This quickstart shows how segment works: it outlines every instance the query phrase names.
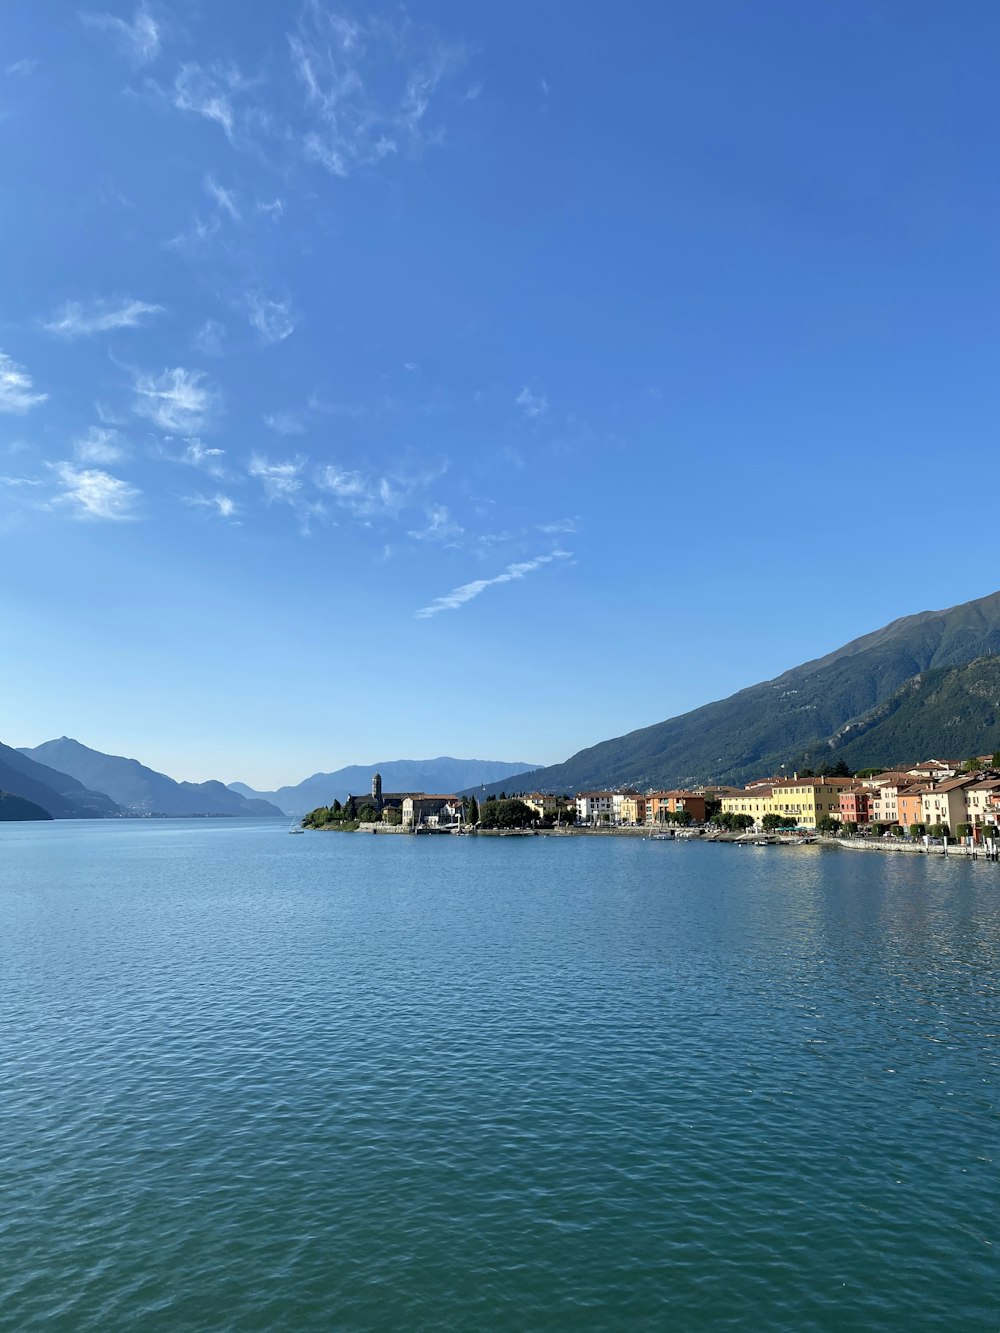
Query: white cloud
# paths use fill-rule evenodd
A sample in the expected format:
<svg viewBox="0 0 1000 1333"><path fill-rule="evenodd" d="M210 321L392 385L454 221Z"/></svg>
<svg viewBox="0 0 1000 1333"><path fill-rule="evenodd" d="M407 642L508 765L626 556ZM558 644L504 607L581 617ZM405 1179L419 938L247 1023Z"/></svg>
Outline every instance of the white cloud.
<svg viewBox="0 0 1000 1333"><path fill-rule="evenodd" d="M305 465L305 459L301 457L273 463L264 455L254 454L251 459L248 469L249 475L259 480L269 501L291 501L298 497L303 485L301 473Z"/></svg>
<svg viewBox="0 0 1000 1333"><path fill-rule="evenodd" d="M418 149L441 138L438 130L426 128L427 113L443 79L465 59L460 46L447 47L434 33L404 16L370 17L361 22L317 0L306 0L296 31L288 36L290 56L309 109L318 121L302 138L304 154L340 178L398 152L401 147Z"/></svg>
<svg viewBox="0 0 1000 1333"><path fill-rule="evenodd" d="M204 184L205 191L214 199L220 210L228 214L231 219L238 222L242 220L235 193L218 184L210 174L205 177Z"/></svg>
<svg viewBox="0 0 1000 1333"><path fill-rule="evenodd" d="M188 440L182 452L176 455L164 450L164 457L172 462L197 468L220 480L228 475L221 461L226 452L221 448L204 446L199 438L195 437Z"/></svg>
<svg viewBox="0 0 1000 1333"><path fill-rule="evenodd" d="M109 464L119 461L125 457L126 451L123 447L117 430L92 426L85 436L76 439L73 443L74 454L79 461L88 463Z"/></svg>
<svg viewBox="0 0 1000 1333"><path fill-rule="evenodd" d="M257 213L265 214L271 221L276 222L280 219L284 211L284 203L280 197L277 197L269 203L264 201L258 200L256 204Z"/></svg>
<svg viewBox="0 0 1000 1333"><path fill-rule="evenodd" d="M458 587L415 612L416 618L429 618L443 611L456 610L492 587L523 579L530 573L552 562L570 558L571 552L558 550L549 554L538 556L530 560L509 564L504 572L492 578L476 580Z"/></svg>
<svg viewBox="0 0 1000 1333"><path fill-rule="evenodd" d="M317 481L319 486L333 495L338 503L358 518L365 519L378 515L395 516L408 502L415 487L424 484L426 479L416 479L401 477L367 477L359 472L342 469L334 465L328 465L320 471Z"/></svg>
<svg viewBox="0 0 1000 1333"><path fill-rule="evenodd" d="M451 518L448 508L443 505L431 505L427 511L427 522L423 528L410 530L408 534L412 538L423 541L446 544L455 544L457 538L463 534L465 529Z"/></svg>
<svg viewBox="0 0 1000 1333"><path fill-rule="evenodd" d="M527 417L532 419L542 416L548 411L549 403L544 393L535 393L525 385L516 397L515 403L521 407Z"/></svg>
<svg viewBox="0 0 1000 1333"><path fill-rule="evenodd" d="M78 469L68 462L49 464L57 479L60 489L51 502L53 507L66 507L78 518L120 521L134 518L134 506L142 493L126 482L99 469Z"/></svg>
<svg viewBox="0 0 1000 1333"><path fill-rule="evenodd" d="M226 326L219 322L208 318L194 335L193 344L195 349L205 356L210 357L221 357L225 351Z"/></svg>
<svg viewBox="0 0 1000 1333"><path fill-rule="evenodd" d="M186 503L198 507L210 509L219 517L227 521L236 521L236 516L238 512L235 502L229 497L221 493L217 493L212 496L197 495L186 497Z"/></svg>
<svg viewBox="0 0 1000 1333"><path fill-rule="evenodd" d="M142 322L145 317L163 312L163 306L133 299L97 300L88 307L80 302L67 301L61 309L48 321L43 322L43 327L50 333L69 338L134 327Z"/></svg>
<svg viewBox="0 0 1000 1333"><path fill-rule="evenodd" d="M17 364L5 353L0 352L0 413L23 414L31 408L47 400L48 394L34 391L32 378L26 370Z"/></svg>
<svg viewBox="0 0 1000 1333"><path fill-rule="evenodd" d="M215 64L206 69L196 63L188 63L181 66L174 83L173 102L178 109L200 115L220 126L230 143L235 145L236 115L233 98L249 86L237 67Z"/></svg>
<svg viewBox="0 0 1000 1333"><path fill-rule="evenodd" d="M544 524L537 525L537 530L542 533L548 535L569 534L577 532L577 524L575 520L570 518L557 520Z"/></svg>
<svg viewBox="0 0 1000 1333"><path fill-rule="evenodd" d="M202 428L207 418L217 407L217 394L205 381L204 373L179 367L163 371L159 376L139 375L134 386L135 395L134 412L150 420L161 429L171 434L192 435Z"/></svg>
<svg viewBox="0 0 1000 1333"><path fill-rule="evenodd" d="M293 333L296 326L289 302L269 298L259 291L247 293L246 302L249 321L265 344L273 344L283 341Z"/></svg>
<svg viewBox="0 0 1000 1333"><path fill-rule="evenodd" d="M136 64L145 64L154 61L160 50L161 38L159 26L144 5L139 5L131 22L107 13L85 13L80 16L84 23L110 33L115 43L125 56Z"/></svg>
<svg viewBox="0 0 1000 1333"><path fill-rule="evenodd" d="M279 411L267 414L263 418L264 424L270 429L282 436L306 434L307 426L302 414L292 411Z"/></svg>
<svg viewBox="0 0 1000 1333"><path fill-rule="evenodd" d="M29 77L34 73L37 68L39 63L37 59L29 58L23 58L7 65L5 69L5 74L9 77L14 76Z"/></svg>

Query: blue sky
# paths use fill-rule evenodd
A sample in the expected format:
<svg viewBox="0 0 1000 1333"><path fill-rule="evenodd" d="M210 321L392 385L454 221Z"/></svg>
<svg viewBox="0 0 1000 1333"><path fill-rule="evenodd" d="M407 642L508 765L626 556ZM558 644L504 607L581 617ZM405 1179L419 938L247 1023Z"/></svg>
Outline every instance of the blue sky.
<svg viewBox="0 0 1000 1333"><path fill-rule="evenodd" d="M27 745L64 733L192 780L216 777L270 787L347 763L442 754L555 762L583 746L705 703L908 613L963 601L997 588L985 487L995 459L998 278L995 64L1000 15L994 4L883 0L804 4L799 0L372 6L191 0L78 8L61 0L6 0L0 63L0 292L0 539L3 549L0 739Z"/></svg>

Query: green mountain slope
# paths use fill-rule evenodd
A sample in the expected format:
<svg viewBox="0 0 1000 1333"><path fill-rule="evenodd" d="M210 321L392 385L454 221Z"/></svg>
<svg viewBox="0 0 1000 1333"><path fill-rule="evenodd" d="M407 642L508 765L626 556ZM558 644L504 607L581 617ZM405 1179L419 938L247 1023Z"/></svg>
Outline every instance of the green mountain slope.
<svg viewBox="0 0 1000 1333"><path fill-rule="evenodd" d="M1000 652L1000 592L956 607L904 617L825 656L793 668L775 679L752 686L726 699L583 750L562 764L529 772L485 790L544 788L559 791L631 784L640 788L686 786L705 781L735 784L776 769L780 764L793 765L804 755L829 755L829 739L889 700L907 682L920 673Z"/></svg>
<svg viewBox="0 0 1000 1333"><path fill-rule="evenodd" d="M843 759L852 771L867 767L937 757L962 759L975 755L1000 752L1000 656L981 658L962 666L940 668L917 675L903 685L890 699L844 730L822 750L823 758Z"/></svg>
<svg viewBox="0 0 1000 1333"><path fill-rule="evenodd" d="M40 806L17 795L4 791L0 791L0 822L47 820L51 821L53 816Z"/></svg>

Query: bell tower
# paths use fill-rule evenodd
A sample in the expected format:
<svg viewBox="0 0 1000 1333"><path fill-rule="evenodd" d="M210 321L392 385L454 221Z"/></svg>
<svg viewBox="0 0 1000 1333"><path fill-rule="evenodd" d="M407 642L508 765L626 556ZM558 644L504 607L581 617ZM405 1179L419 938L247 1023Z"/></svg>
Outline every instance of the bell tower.
<svg viewBox="0 0 1000 1333"><path fill-rule="evenodd" d="M373 804L377 810L381 810L382 800L382 781L380 773L375 772L372 779L371 795Z"/></svg>

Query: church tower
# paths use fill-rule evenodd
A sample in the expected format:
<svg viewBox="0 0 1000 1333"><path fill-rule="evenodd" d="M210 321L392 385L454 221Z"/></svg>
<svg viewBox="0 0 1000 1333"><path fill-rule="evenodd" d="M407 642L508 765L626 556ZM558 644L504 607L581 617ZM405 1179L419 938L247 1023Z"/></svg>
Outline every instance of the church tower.
<svg viewBox="0 0 1000 1333"><path fill-rule="evenodd" d="M372 779L372 786L371 791L373 804L377 810L381 810L382 804L382 781L380 773L375 772Z"/></svg>

